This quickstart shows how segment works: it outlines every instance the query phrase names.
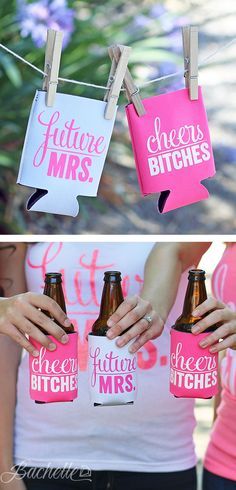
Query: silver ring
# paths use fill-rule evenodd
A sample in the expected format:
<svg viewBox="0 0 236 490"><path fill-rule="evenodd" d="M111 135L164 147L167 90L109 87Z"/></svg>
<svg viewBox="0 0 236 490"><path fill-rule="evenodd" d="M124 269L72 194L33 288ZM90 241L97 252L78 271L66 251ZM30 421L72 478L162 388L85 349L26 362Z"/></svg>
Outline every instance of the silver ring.
<svg viewBox="0 0 236 490"><path fill-rule="evenodd" d="M148 324L147 328L149 328L151 325L153 320L151 316L150 315L146 315L142 318L148 322Z"/></svg>

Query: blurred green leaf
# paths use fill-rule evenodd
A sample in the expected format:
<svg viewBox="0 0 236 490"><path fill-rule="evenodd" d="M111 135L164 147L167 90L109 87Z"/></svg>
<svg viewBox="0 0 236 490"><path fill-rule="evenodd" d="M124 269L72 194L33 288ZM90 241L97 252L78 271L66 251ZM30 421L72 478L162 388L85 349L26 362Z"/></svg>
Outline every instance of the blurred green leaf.
<svg viewBox="0 0 236 490"><path fill-rule="evenodd" d="M10 57L10 55L1 54L0 59L0 63L2 66L9 80L16 88L20 87L22 83L22 79L21 74L18 68L15 63L14 59Z"/></svg>
<svg viewBox="0 0 236 490"><path fill-rule="evenodd" d="M9 154L1 152L0 159L0 166L7 167L11 168L13 164L12 160L12 156Z"/></svg>

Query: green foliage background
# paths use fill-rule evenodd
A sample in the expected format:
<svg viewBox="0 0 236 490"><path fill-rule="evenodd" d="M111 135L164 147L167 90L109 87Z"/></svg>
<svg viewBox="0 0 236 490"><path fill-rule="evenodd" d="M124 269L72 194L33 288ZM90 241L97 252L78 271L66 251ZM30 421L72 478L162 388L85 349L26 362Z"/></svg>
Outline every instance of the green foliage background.
<svg viewBox="0 0 236 490"><path fill-rule="evenodd" d="M140 233L156 234L193 233L232 233L236 227L236 219L234 209L236 181L235 176L236 150L235 146L236 112L236 100L233 96L235 89L235 43L213 59L209 65L201 68L200 75L213 145L217 172L215 177L205 182L211 194L211 199L159 216L156 210L156 196L144 197L140 194L124 109L125 97L121 94L115 126L97 198L79 197L80 213L76 219L51 214L26 212L25 204L31 192L29 188L17 185L16 181L27 122L35 90L42 87L42 76L0 49L0 233L66 234L93 233L123 234ZM173 72L183 67L181 47L181 24L196 24L200 26L199 36L200 60L236 37L236 5L234 0L229 0L224 4L201 0L149 0L123 1L119 0L87 1L68 0L69 6L75 10L75 21L74 32L70 42L62 54L60 76L105 85L111 65L106 47L115 42L129 45L133 48L129 66L134 77L139 84L148 79ZM44 67L44 48L38 49L30 37L21 38L16 0L0 0L0 42L40 68ZM184 87L182 76L154 84L141 90L142 97ZM58 91L102 99L104 91L69 84L59 84ZM163 11L160 15L157 7L162 7Z"/></svg>
<svg viewBox="0 0 236 490"><path fill-rule="evenodd" d="M78 79L84 81L89 81L102 85L106 84L110 64L106 48L115 41L122 44L128 44L134 48L132 53L130 67L136 79L142 80L142 69L140 69L140 61L154 66L167 61L177 63L181 61L178 55L169 49L170 43L167 36L163 31L161 22L154 18L147 29L136 26L134 20L138 16L147 15L151 7L157 3L152 1L121 2L117 0L94 2L70 2L70 6L76 10L75 31L69 44L63 52L60 73L62 77ZM0 204L0 222L10 228L14 232L27 232L27 225L23 202L25 198L24 192L15 184L28 116L35 90L41 88L42 82L40 75L0 49ZM21 37L17 20L16 3L11 0L2 0L0 7L0 26L1 42L38 67L43 68L44 60L44 49L37 49L30 37L26 38ZM114 164L115 154L124 160L131 150L127 143L126 127L119 116L109 155L109 161ZM59 90L68 93L100 98L104 97L102 91L69 84L60 84ZM45 218L45 223L51 220L49 216ZM12 206L19 206L18 213ZM121 103L125 102L121 95ZM149 72L145 69L144 76Z"/></svg>

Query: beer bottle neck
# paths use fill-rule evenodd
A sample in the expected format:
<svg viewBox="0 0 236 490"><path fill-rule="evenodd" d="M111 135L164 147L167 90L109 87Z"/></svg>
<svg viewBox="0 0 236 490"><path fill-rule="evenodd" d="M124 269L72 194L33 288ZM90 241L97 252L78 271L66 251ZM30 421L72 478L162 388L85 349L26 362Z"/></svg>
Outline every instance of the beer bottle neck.
<svg viewBox="0 0 236 490"><path fill-rule="evenodd" d="M202 303L207 299L206 287L205 286L205 281L202 280L196 281L189 280L184 302L183 311L182 315L185 316L189 317L197 306Z"/></svg>
<svg viewBox="0 0 236 490"><path fill-rule="evenodd" d="M93 325L92 330L92 334L100 336L106 336L107 331L109 328L107 324L107 321L112 314L116 311L118 307L123 301L123 296L120 279L115 280L115 276L112 277L114 279L108 278L108 273L105 273L105 283L103 289L99 316Z"/></svg>
<svg viewBox="0 0 236 490"><path fill-rule="evenodd" d="M190 271L189 275L189 279L186 293L184 301L183 310L181 316L177 319L173 328L177 330L187 332L191 332L192 326L199 321L202 317L193 317L192 313L197 306L204 302L207 298L205 283L205 278L204 271Z"/></svg>
<svg viewBox="0 0 236 490"><path fill-rule="evenodd" d="M109 317L115 312L118 307L123 301L124 300L122 291L121 284L120 282L105 282L102 295L100 310L99 318L108 320Z"/></svg>
<svg viewBox="0 0 236 490"><path fill-rule="evenodd" d="M53 299L61 308L64 312L66 314L67 314L63 290L62 286L62 282L57 279L55 282L55 278L52 278L52 280L48 280L46 276L44 290L43 294ZM67 333L71 333L75 332L73 324L69 327L65 327L57 322L54 318L52 318L49 312L43 310L43 313L50 318L56 323ZM46 333L48 332L43 332Z"/></svg>
<svg viewBox="0 0 236 490"><path fill-rule="evenodd" d="M48 283L45 283L44 292L42 293L48 296L58 303L62 310L66 313L66 308L63 291L61 283L52 284Z"/></svg>

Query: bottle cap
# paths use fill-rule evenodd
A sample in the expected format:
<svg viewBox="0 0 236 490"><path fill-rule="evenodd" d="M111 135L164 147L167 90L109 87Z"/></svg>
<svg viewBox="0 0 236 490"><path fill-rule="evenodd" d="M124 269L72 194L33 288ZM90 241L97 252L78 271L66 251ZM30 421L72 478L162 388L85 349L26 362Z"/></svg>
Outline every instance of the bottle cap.
<svg viewBox="0 0 236 490"><path fill-rule="evenodd" d="M107 282L111 282L116 281L114 282L121 281L121 272L117 271L106 271L104 274L104 281Z"/></svg>
<svg viewBox="0 0 236 490"><path fill-rule="evenodd" d="M193 270L189 270L189 274L188 279L191 280L196 281L201 280L205 280L205 271L201 269L191 269Z"/></svg>
<svg viewBox="0 0 236 490"><path fill-rule="evenodd" d="M46 284L50 284L61 283L62 281L62 275L61 273L51 272L45 274L45 282Z"/></svg>

